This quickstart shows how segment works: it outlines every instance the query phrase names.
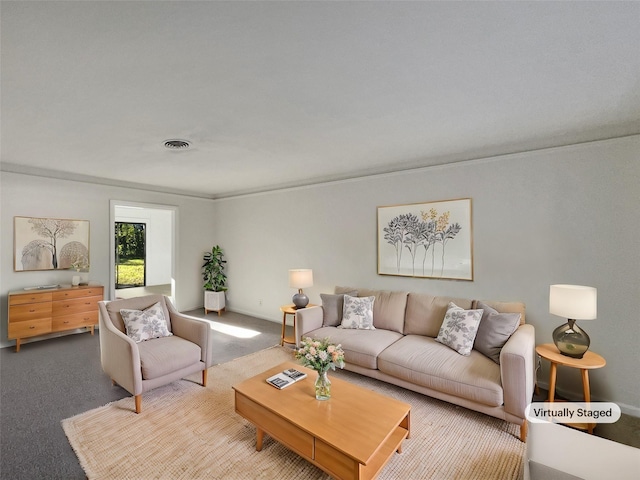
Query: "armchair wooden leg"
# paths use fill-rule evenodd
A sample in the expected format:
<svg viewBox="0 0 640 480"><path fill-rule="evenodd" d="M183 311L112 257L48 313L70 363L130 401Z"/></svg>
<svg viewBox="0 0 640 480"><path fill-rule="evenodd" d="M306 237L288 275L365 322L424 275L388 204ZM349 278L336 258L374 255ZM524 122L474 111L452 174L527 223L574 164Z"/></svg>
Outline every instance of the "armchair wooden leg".
<svg viewBox="0 0 640 480"><path fill-rule="evenodd" d="M208 370L205 368L202 373L202 384L205 388L207 385L207 378Z"/></svg>
<svg viewBox="0 0 640 480"><path fill-rule="evenodd" d="M117 384L115 380L113 379L111 379L112 386L116 386Z"/></svg>
<svg viewBox="0 0 640 480"><path fill-rule="evenodd" d="M527 426L528 424L526 418L521 425L520 428L520 439L522 442L526 442L527 432Z"/></svg>
<svg viewBox="0 0 640 480"><path fill-rule="evenodd" d="M141 394L137 395L135 395L135 413L138 414L141 412Z"/></svg>

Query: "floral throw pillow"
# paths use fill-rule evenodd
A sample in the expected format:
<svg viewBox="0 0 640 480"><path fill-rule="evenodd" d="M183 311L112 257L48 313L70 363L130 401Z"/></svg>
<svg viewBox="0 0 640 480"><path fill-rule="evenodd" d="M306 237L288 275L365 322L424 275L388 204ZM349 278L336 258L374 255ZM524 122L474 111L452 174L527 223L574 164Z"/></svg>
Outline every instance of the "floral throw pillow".
<svg viewBox="0 0 640 480"><path fill-rule="evenodd" d="M471 352L478 329L479 324L483 313L483 309L473 310L465 310L450 302L442 325L435 340L451 348L463 356L469 356Z"/></svg>
<svg viewBox="0 0 640 480"><path fill-rule="evenodd" d="M339 326L341 323L343 315L344 303L344 294L320 294L322 302L323 314L323 326ZM345 294L353 296L357 296L357 291L352 291Z"/></svg>
<svg viewBox="0 0 640 480"><path fill-rule="evenodd" d="M353 329L363 329L374 330L375 328L373 324L373 305L375 298L374 296L366 297L353 297L349 295L344 295L343 316L341 324L338 328Z"/></svg>
<svg viewBox="0 0 640 480"><path fill-rule="evenodd" d="M173 335L168 329L166 320L163 311L162 306L159 302L143 311L128 309L121 309L120 312L124 322L127 335L137 343L150 339L171 336Z"/></svg>

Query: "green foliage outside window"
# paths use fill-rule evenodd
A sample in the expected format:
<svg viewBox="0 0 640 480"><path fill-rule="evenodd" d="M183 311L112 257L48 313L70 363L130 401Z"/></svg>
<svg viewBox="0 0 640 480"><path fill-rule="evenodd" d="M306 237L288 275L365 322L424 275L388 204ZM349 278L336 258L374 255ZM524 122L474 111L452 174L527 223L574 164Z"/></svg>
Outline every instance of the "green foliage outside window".
<svg viewBox="0 0 640 480"><path fill-rule="evenodd" d="M146 244L145 227L145 223L115 222L115 228L116 288L142 286L146 285L145 272Z"/></svg>
<svg viewBox="0 0 640 480"><path fill-rule="evenodd" d="M123 223L117 222L115 226L116 244L116 257L121 259L136 258L145 258L145 225L140 223Z"/></svg>

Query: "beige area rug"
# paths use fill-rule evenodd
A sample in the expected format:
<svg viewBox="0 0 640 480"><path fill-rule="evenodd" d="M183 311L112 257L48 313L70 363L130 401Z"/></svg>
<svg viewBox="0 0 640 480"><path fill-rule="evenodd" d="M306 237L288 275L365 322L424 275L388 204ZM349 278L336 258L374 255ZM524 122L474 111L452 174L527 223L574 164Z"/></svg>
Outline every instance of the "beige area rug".
<svg viewBox="0 0 640 480"><path fill-rule="evenodd" d="M133 414L134 398L126 398L62 421L63 428L89 479L195 479L200 478L234 480L265 479L294 479L325 480L331 477L267 436L261 453L255 451L255 428L234 412L232 385L280 363L292 359L291 350L277 346L210 368L207 389L196 383L200 375L143 394L142 414ZM411 437L403 443L403 454L395 454L380 475L379 479L519 479L521 474L524 445L517 438L518 428L503 421L349 372L337 371L330 374L399 399L411 405Z"/></svg>

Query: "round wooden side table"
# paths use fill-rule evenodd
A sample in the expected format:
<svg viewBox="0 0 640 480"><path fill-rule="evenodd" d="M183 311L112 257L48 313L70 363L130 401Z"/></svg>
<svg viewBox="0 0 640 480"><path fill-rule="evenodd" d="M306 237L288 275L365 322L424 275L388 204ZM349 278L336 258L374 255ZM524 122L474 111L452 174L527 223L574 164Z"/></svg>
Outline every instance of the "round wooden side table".
<svg viewBox="0 0 640 480"><path fill-rule="evenodd" d="M584 402L590 402L590 389L588 371L601 368L606 365L606 360L601 356L589 350L584 354L583 358L579 359L562 355L554 344L550 343L536 346L536 353L550 362L549 395L548 402L553 404L555 397L556 378L557 370L557 365L563 365L571 368L575 368L581 371L583 387ZM592 435L595 423L571 423L570 426L584 430L586 430Z"/></svg>
<svg viewBox="0 0 640 480"><path fill-rule="evenodd" d="M297 311L294 304L288 304L280 307L280 309L283 313L282 329L281 338L281 347L285 343L296 344L295 333L295 325L296 317L295 315ZM287 315L293 315L293 336L286 336L286 321ZM305 308L313 307L317 305L309 303Z"/></svg>

